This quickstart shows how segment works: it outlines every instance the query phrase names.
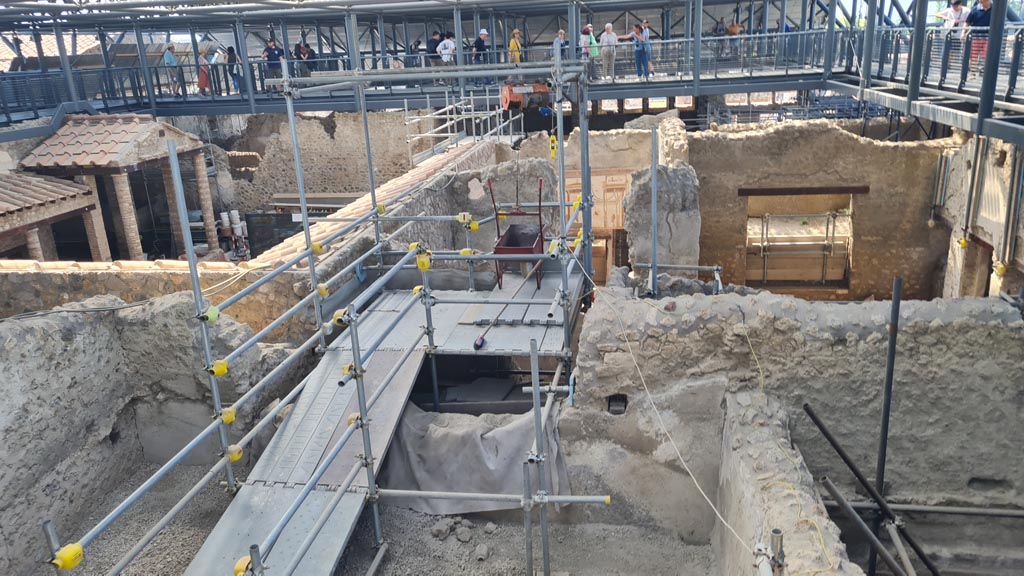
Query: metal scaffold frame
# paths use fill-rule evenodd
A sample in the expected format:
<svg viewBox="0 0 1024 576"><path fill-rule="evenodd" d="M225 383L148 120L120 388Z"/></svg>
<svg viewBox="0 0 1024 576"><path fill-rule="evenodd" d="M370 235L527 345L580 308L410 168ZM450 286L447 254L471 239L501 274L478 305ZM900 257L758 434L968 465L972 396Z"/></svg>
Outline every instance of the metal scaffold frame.
<svg viewBox="0 0 1024 576"><path fill-rule="evenodd" d="M477 494L379 489L376 483L369 412L425 337L430 360L435 409L440 409L432 306L461 300L434 298L428 275L433 261L537 261L537 256L473 252L470 248L433 252L420 243L411 243L406 251L387 251L389 240L417 221L460 222L470 231L475 223L468 214L429 216L384 216L389 209L423 188L413 188L383 203L377 201L363 84L366 78L326 78L332 90L342 84L356 90L363 120L372 208L318 242L312 240L292 99L315 87L296 89L296 79L285 74L279 83L286 99L306 248L216 306L204 300L195 256L190 239L185 242L203 353L214 408L214 420L75 543L62 544L51 521L42 523L53 566L59 570L72 570L84 560L84 550L203 442L217 433L222 451L215 465L108 571L108 576L120 575L200 492L223 472L230 492L239 489L231 465L242 458L245 447L303 392L307 380L302 380L236 443L228 445L227 427L234 421L239 409L260 395L265 388L309 352L324 351L327 337L340 327L351 341L352 362L343 368L339 385L355 381L359 409L264 540L249 546L249 555L239 559L236 567L251 575L293 574L344 495L359 492L371 505L377 555L372 565L375 570L389 546L382 529L378 501L381 496L519 503L524 511L528 573L533 571L532 509L539 506L544 574L550 574L548 504L611 504L609 495L550 495L545 470L546 451L544 425L555 403L555 393L565 391L558 380L571 369L571 323L580 301L570 296L569 277L576 265L583 266L586 278L591 274L591 192L588 178L569 218L564 179L565 167L562 113L558 117L558 165L561 178L558 189L559 229L543 259L560 263L561 283L552 300L476 299L473 304L549 305L549 318L562 308L563 340L559 366L552 381L543 387L547 398L542 408L537 340L531 339L530 352L535 443L524 456L524 490L522 494ZM217 322L220 315L273 279L306 260L311 292L220 360L213 358L208 325ZM231 405L221 405L217 378L227 375L233 364L283 323L312 308L320 328ZM276 562L273 569L266 563L284 529L343 448L358 430L362 436L363 456L353 466L288 563ZM423 306L425 325L372 395L367 396L363 380L366 363L417 302ZM399 272L410 267L420 270L423 284L414 288L390 323L368 344L360 340L361 315ZM375 245L327 279L319 278L316 258L344 236L372 225ZM375 255L379 276L325 323L321 306L340 280ZM564 65L558 58L551 67L523 67L522 75L547 76L556 90L556 104L560 109L567 84L576 84L584 96L586 79L579 64ZM182 181L174 141L167 140L180 222L188 230ZM584 173L589 172L586 122L589 106L576 106L582 129L581 163ZM361 468L366 470L367 489L352 488ZM386 238L381 229L382 222L404 222ZM569 242L569 229L582 217L582 233ZM472 77L477 70L452 70L448 72L453 78ZM541 484L535 489L530 485L530 467L535 469ZM496 136L501 124L479 138ZM475 111L463 118L476 119Z"/></svg>

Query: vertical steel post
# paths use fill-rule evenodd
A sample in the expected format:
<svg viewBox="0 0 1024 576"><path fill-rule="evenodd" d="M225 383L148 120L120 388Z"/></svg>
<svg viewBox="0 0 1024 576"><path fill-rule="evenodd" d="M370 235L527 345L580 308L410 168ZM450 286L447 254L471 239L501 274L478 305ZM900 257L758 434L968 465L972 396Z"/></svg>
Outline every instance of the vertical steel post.
<svg viewBox="0 0 1024 576"><path fill-rule="evenodd" d="M308 211L299 143L297 133L291 82L288 67L287 60L282 66L284 85L284 93L293 153L297 187L304 235L307 250L311 249L313 244L311 236ZM316 294L313 298L314 313L317 327L323 322L321 303L322 298L318 292L318 282L316 272L316 254L311 250L308 259L310 289ZM325 336L321 330L319 336L319 344L322 351L325 347Z"/></svg>
<svg viewBox="0 0 1024 576"><path fill-rule="evenodd" d="M533 532L532 519L532 489L530 475L529 460L523 462L523 478L524 494L523 498L524 522L524 533L526 560L526 574L529 576L535 576L533 557L533 545L532 536Z"/></svg>
<svg viewBox="0 0 1024 576"><path fill-rule="evenodd" d="M695 110L698 109L697 100L700 92L701 61L703 10L703 0L696 0L695 13L693 20L693 40L692 44L693 56L692 80L693 92L693 101Z"/></svg>
<svg viewBox="0 0 1024 576"><path fill-rule="evenodd" d="M111 63L107 41L107 36L104 30L100 28L97 35L99 41L104 70L103 90L107 93L107 98L112 98L117 95L111 74Z"/></svg>
<svg viewBox="0 0 1024 576"><path fill-rule="evenodd" d="M377 201L376 190L376 180L375 176L372 156L370 132L368 124L368 115L364 88L362 84L357 84L356 89L357 104L359 108L362 120L368 169L369 192L372 205L375 212L373 218L374 226L375 244L380 247L381 241L381 231L380 216L381 208ZM383 271L383 267L384 263L382 250L378 250L378 262L380 266L379 270Z"/></svg>
<svg viewBox="0 0 1024 576"><path fill-rule="evenodd" d="M243 72L243 78L246 88L246 94L250 109L250 113L256 114L255 101L255 81L253 77L253 71L249 59L244 25L241 20L237 20L234 25L234 31L236 39L237 52L237 56Z"/></svg>
<svg viewBox="0 0 1024 576"><path fill-rule="evenodd" d="M672 16L673 18L672 10L672 6L667 6L662 8L661 19L662 19L661 28L662 28L661 35L661 40L667 40L671 39Z"/></svg>
<svg viewBox="0 0 1024 576"><path fill-rule="evenodd" d="M461 8L457 3L453 8L453 18L455 31L456 53L456 66L462 66L465 62L463 52L463 30ZM464 98L466 81L465 78L459 78L460 95Z"/></svg>
<svg viewBox="0 0 1024 576"><path fill-rule="evenodd" d="M985 134L984 125L986 121L992 117L995 93L1003 44L1005 23L1007 11L1007 0L993 0L991 7L991 20L988 31L988 40L978 106L977 119L975 134ZM965 51L969 50L969 46L964 46Z"/></svg>
<svg viewBox="0 0 1024 576"><path fill-rule="evenodd" d="M369 428L370 422L367 405L363 376L364 371L361 358L361 352L358 334L358 317L354 309L350 314L350 320L349 329L351 340L354 377L357 393L360 418L359 426L362 433L365 465L368 487L368 498L371 502L374 527L375 545L379 547L383 542L382 529L379 510L374 468L374 461Z"/></svg>
<svg viewBox="0 0 1024 576"><path fill-rule="evenodd" d="M354 71L362 68L362 61L358 33L358 20L356 14L349 12L346 16L345 25L346 45L348 56L350 70Z"/></svg>
<svg viewBox="0 0 1024 576"><path fill-rule="evenodd" d="M867 0L868 5L867 16L867 20L864 32L864 38L861 49L860 82L860 93L858 97L863 102L863 91L871 86L871 65L873 56L876 26L878 15L878 0Z"/></svg>
<svg viewBox="0 0 1024 576"><path fill-rule="evenodd" d="M140 27L137 24L133 27L136 41L136 47L146 89L151 112L155 114L155 97L153 80L148 63L145 50L145 45Z"/></svg>
<svg viewBox="0 0 1024 576"><path fill-rule="evenodd" d="M379 13L377 16L377 32L379 43L380 52L379 56L380 60L380 69L389 69L387 52L386 35L383 14Z"/></svg>
<svg viewBox="0 0 1024 576"><path fill-rule="evenodd" d="M562 50L556 50L555 55L555 71L554 75L556 86L555 108L557 131L558 186L559 236L558 241L559 245L561 272L561 292L563 315L563 349L569 349L571 338L569 288L568 263L569 254L566 239L566 222L567 218L566 209L565 162L564 129L564 87L561 79L562 71Z"/></svg>
<svg viewBox="0 0 1024 576"><path fill-rule="evenodd" d="M185 249L189 266L191 286L195 305L196 317L199 321L199 326L203 349L203 357L208 374L208 380L214 411L214 418L221 419L222 407L217 377L213 375L212 369L214 362L207 322L204 318L207 306L202 294L197 266L197 262L191 234L187 232L189 228L189 224L180 168L177 155L176 144L173 139L167 138L168 158L171 171L177 208L177 217L185 233L184 238ZM226 452L228 446L227 425L221 421L218 430L222 452ZM236 490L236 483L230 461L225 467L225 474L229 489Z"/></svg>
<svg viewBox="0 0 1024 576"><path fill-rule="evenodd" d="M832 71L835 43L836 9L838 0L830 0L828 6L828 17L824 43L823 80L827 80L832 76Z"/></svg>
<svg viewBox="0 0 1024 576"><path fill-rule="evenodd" d="M433 301L427 271L422 271L423 293L422 300L424 304L426 326L425 330L428 342L428 347L427 352L430 357L431 367L433 401L434 411L440 413L439 386L436 361L436 345L434 339L434 334L435 330L433 325L432 312Z"/></svg>
<svg viewBox="0 0 1024 576"><path fill-rule="evenodd" d="M568 25L567 36L567 42L569 45L569 50L568 52L570 60L576 60L580 56L576 56L580 51L579 45L580 37L580 28L578 22L578 7L573 0L569 1L567 9L567 21Z"/></svg>
<svg viewBox="0 0 1024 576"><path fill-rule="evenodd" d="M578 86L580 141L581 191L583 210L582 220L584 249L583 265L586 273L592 277L593 273L593 220L592 209L593 205L592 190L592 178L590 162L589 133L589 124L590 106L588 96L588 82L581 77Z"/></svg>
<svg viewBox="0 0 1024 576"><path fill-rule="evenodd" d="M188 29L191 47L193 52L193 59L197 85L197 94L198 92L198 80L201 67L199 61L200 49L196 37L194 28L190 25ZM184 86L182 86L182 92L186 93Z"/></svg>
<svg viewBox="0 0 1024 576"><path fill-rule="evenodd" d="M656 126L651 131L651 174L650 178L651 198L651 249L649 279L649 292L655 298L658 294L658 284L657 280L658 272L657 266L658 232L658 138Z"/></svg>
<svg viewBox="0 0 1024 576"><path fill-rule="evenodd" d="M900 308L903 282L901 277L894 278L890 317L888 328L888 341L880 434L876 470L875 487L878 493L884 495L884 481L890 418L897 339L899 324ZM877 559L876 554L874 550L869 553L868 572L869 576L875 574ZM873 526L873 534L877 536L883 519L881 514L877 514L874 519Z"/></svg>
<svg viewBox="0 0 1024 576"><path fill-rule="evenodd" d="M53 27L61 65L68 88L68 96L71 101L78 101L79 97L75 83L72 68L67 53L61 24L58 22L54 22Z"/></svg>
<svg viewBox="0 0 1024 576"><path fill-rule="evenodd" d="M539 358L536 339L530 339L530 346L532 391L532 399L537 453L532 456L536 460L539 479L539 495L548 496L548 482L545 463L546 453L546 448L544 428L540 398ZM547 512L547 505L542 503L539 511L542 537L543 566L545 576L550 575L550 553Z"/></svg>
<svg viewBox="0 0 1024 576"><path fill-rule="evenodd" d="M919 97L925 48L927 42L926 33L928 2L921 0L914 5L913 30L910 61L910 77L908 87L906 112L910 114L910 104Z"/></svg>
<svg viewBox="0 0 1024 576"><path fill-rule="evenodd" d="M41 34L37 27L32 33L33 41L35 45L36 49L38 63L40 72L44 73L48 72L48 65L45 57L45 53L42 45Z"/></svg>

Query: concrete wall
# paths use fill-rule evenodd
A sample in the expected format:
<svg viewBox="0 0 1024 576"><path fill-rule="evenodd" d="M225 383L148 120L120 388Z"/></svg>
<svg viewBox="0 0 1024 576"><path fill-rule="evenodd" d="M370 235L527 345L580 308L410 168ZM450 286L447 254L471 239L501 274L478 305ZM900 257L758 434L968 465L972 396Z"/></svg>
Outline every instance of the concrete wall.
<svg viewBox="0 0 1024 576"><path fill-rule="evenodd" d="M735 534L720 521L715 524L713 542L723 575L752 574L752 555L745 549L756 543L770 544L769 535L773 529L783 530L786 568L787 574L805 574L822 573L853 576L863 574L862 570L848 559L845 546L840 540L838 529L829 518L811 473L804 462L800 450L792 445L789 430L789 418L779 402L758 391L743 391L725 396L726 409L717 499L719 511Z"/></svg>
<svg viewBox="0 0 1024 576"><path fill-rule="evenodd" d="M86 515L100 512L92 508L97 496L123 480L140 457L159 463L182 446L211 421L212 411L190 294L182 293L161 298L139 307L104 313L64 313L0 322L0 392L6 400L0 426L5 441L0 450L0 491L8 496L0 514L4 545L0 560L0 573L15 575L34 574L46 551L39 525L43 519L53 519L59 529ZM230 403L264 375L279 354L275 347L260 347L245 353L220 382L223 400ZM251 336L251 330L226 316L210 327L217 354ZM248 404L232 426L236 437L250 425L264 398L279 394L281 384L293 385L295 374L288 374L265 395ZM198 447L190 462L214 462L218 448L213 440ZM118 298L102 295L72 307L103 307L124 305Z"/></svg>
<svg viewBox="0 0 1024 576"><path fill-rule="evenodd" d="M928 227L936 162L944 146L942 142L889 143L860 138L826 121L781 123L767 129L728 133L707 131L689 134L689 159L700 181L701 233L701 265L721 264L724 282L745 284L747 198L738 196L738 189L752 187L765 188L805 186L868 186L869 193L852 197L853 242L848 298L853 300L890 295L893 276L900 275L904 277L904 297L927 298L932 296L932 279L945 255L948 235Z"/></svg>
<svg viewBox="0 0 1024 576"><path fill-rule="evenodd" d="M868 476L873 476L884 375L888 302L842 303L811 302L768 294L682 297L655 301L629 299L623 289L605 289L585 318L577 362L577 402L581 408L603 409L610 394L627 394L643 420L650 421L646 395L623 337L620 320L648 384L676 438L687 438L684 420L670 414L684 405L670 403L669 395L682 390L680 382L720 376L728 377L730 389L762 389L780 399L790 414L800 414L802 403L810 402ZM932 503L952 502L1010 506L1024 505L1016 482L1024 473L1024 461L1006 456L1018 452L1018 438L1024 437L1019 388L1008 383L1024 382L1024 325L1020 311L996 299L904 301L901 317L887 473L892 498ZM793 438L816 475L827 474L853 494L848 471L810 422L801 415L790 424ZM668 449L663 438L639 428L631 432L651 455Z"/></svg>

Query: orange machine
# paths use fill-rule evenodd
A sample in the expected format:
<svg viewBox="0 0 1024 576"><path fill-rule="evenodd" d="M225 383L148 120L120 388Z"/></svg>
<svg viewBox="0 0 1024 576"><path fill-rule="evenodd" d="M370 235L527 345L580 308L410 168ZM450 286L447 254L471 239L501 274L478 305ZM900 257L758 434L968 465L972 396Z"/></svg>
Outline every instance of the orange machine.
<svg viewBox="0 0 1024 576"><path fill-rule="evenodd" d="M548 105L551 99L550 90L548 84L543 82L524 84L507 84L502 87L500 92L502 109L518 111Z"/></svg>

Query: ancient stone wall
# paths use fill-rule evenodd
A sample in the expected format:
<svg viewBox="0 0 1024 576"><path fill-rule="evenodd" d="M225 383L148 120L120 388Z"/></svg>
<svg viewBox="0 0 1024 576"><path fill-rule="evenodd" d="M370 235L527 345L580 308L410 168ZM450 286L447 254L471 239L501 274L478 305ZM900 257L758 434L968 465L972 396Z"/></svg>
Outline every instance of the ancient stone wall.
<svg viewBox="0 0 1024 576"><path fill-rule="evenodd" d="M212 409L191 296L181 292L136 307L107 312L56 313L0 322L0 393L5 399L5 411L0 417L0 427L5 441L0 448L0 490L12 497L0 512L5 547L0 557L0 573L16 575L33 573L45 550L38 527L43 519L52 519L59 528L96 511L90 508L98 495L121 481L140 458L160 463L211 422ZM259 346L242 355L219 384L224 402L232 402L263 376L280 356L279 348ZM215 352L220 354L252 335L252 330L224 315L211 329ZM265 397L272 397L296 382L294 372L273 385L267 393L244 406L232 428L236 438L251 424ZM213 462L219 448L212 439L196 449L190 462ZM69 308L124 306L123 300L102 295L76 304Z"/></svg>
<svg viewBox="0 0 1024 576"><path fill-rule="evenodd" d="M604 410L611 394L625 394L644 420L652 418L643 384L648 385L680 446L690 443L685 421L672 413L686 407L673 401L671 395L682 393L688 382L719 376L728 377L730 389L761 389L780 400L792 417L792 436L815 475L828 474L852 494L851 476L814 426L800 413L804 402L810 403L866 474L872 477L877 445L887 341L888 302L823 303L767 294L680 297L655 301L627 298L625 290L605 288L585 318L578 354L576 400L581 409ZM1015 452L1024 428L1018 387L1008 383L1024 382L1024 325L1020 311L997 298L903 302L898 347L886 478L893 498L926 502L1018 506L1023 503L1015 479L1024 476L1024 462L1005 456ZM647 453L660 454L669 449L664 439L642 428L613 436L611 446L643 446ZM643 370L645 381L639 379L632 355Z"/></svg>
<svg viewBox="0 0 1024 576"><path fill-rule="evenodd" d="M830 519L815 484L814 477L804 462L800 450L791 444L788 415L778 401L759 391L743 391L725 395L726 410L717 498L719 511L736 534L732 533L720 520L715 526L713 540L722 574L751 574L752 557L745 547L759 542L770 546L769 535L774 528L783 531L786 571L790 574L826 573L834 575L859 576L864 572L848 559L845 546L840 540L838 528Z"/></svg>
<svg viewBox="0 0 1024 576"><path fill-rule="evenodd" d="M867 186L870 192L852 196L852 254L849 277L849 300L889 295L893 277L900 274L904 279L904 297L927 298L932 296L932 280L945 257L948 234L928 227L937 158L948 142L940 141L905 143L880 142L856 136L826 121L779 124L767 129L728 133L707 131L689 134L689 159L700 180L701 228L701 264L724 266L723 281L740 284L746 282L746 240L747 198L738 194L739 188L764 188L850 186Z"/></svg>
<svg viewBox="0 0 1024 576"><path fill-rule="evenodd" d="M358 114L335 113L328 115L299 115L296 126L301 154L306 193L311 198L322 195L356 198L363 195L369 187L362 122ZM235 183L240 210L250 211L268 204L277 193L294 194L296 187L294 160L288 123L283 115L251 118L247 134L237 141L234 150L259 152L262 156L259 168L253 173L251 182L240 180ZM406 139L404 112L371 112L369 116L374 170L378 187L411 169Z"/></svg>

